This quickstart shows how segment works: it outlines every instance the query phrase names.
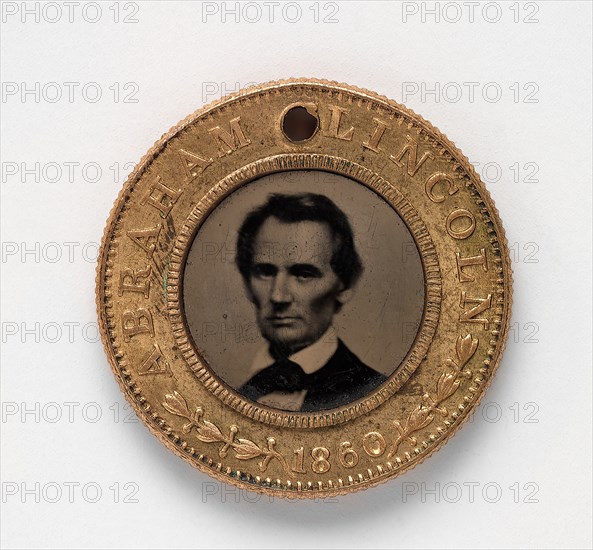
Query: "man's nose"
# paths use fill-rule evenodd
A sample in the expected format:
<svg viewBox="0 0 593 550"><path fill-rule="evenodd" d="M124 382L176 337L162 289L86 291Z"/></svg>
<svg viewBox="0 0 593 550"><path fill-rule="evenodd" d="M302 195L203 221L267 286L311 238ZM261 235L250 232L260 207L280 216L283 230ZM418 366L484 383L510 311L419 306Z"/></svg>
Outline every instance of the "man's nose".
<svg viewBox="0 0 593 550"><path fill-rule="evenodd" d="M271 301L274 303L288 303L292 301L292 297L289 286L289 279L286 273L280 272L273 278L273 284L271 294Z"/></svg>

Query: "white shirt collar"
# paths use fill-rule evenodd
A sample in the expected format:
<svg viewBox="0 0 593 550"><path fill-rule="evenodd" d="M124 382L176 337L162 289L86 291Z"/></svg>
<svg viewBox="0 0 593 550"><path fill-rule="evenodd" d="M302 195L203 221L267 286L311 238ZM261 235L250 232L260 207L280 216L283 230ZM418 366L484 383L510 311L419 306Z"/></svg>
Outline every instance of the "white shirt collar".
<svg viewBox="0 0 593 550"><path fill-rule="evenodd" d="M311 374L324 366L336 351L338 347L338 338L335 330L331 325L320 338L308 347L302 349L287 358L296 363L303 369L306 374ZM257 373L275 362L269 351L269 345L267 344L259 349L255 356L250 368L248 380Z"/></svg>

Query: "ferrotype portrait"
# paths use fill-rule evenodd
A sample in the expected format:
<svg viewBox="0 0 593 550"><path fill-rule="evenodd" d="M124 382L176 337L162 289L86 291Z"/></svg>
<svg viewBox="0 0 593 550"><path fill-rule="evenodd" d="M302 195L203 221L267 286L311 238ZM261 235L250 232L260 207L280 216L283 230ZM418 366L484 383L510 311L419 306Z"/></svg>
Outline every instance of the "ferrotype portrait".
<svg viewBox="0 0 593 550"><path fill-rule="evenodd" d="M343 176L319 171L296 171L270 175L249 183L222 200L199 228L187 258L184 279L184 307L194 344L214 375L247 400L285 411L313 412L341 407L365 397L382 385L404 359L413 342L422 317L424 298L422 264L413 239L402 219L381 197L361 184Z"/></svg>

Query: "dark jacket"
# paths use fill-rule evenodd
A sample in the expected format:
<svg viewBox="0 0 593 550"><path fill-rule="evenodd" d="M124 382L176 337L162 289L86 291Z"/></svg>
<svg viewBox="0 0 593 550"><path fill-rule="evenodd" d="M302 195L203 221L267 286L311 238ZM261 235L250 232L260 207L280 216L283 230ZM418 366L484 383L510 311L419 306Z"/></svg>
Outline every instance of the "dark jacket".
<svg viewBox="0 0 593 550"><path fill-rule="evenodd" d="M387 380L386 376L376 371L362 362L339 338L336 351L324 366L308 376L308 389L300 412L313 412L340 407L361 399ZM253 378L241 388L246 390Z"/></svg>

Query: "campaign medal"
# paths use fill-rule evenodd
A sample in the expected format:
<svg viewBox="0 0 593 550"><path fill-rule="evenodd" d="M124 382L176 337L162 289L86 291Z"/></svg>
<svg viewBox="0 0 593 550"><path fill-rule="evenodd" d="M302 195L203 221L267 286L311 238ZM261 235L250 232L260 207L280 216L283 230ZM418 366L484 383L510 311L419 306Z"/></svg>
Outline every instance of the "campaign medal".
<svg viewBox="0 0 593 550"><path fill-rule="evenodd" d="M400 475L440 448L466 420L485 392L500 361L508 331L511 305L511 266L502 224L488 191L464 155L432 125L402 105L366 90L317 79L291 79L251 87L197 110L160 138L131 173L111 212L101 245L97 277L97 303L100 329L108 360L125 396L151 432L178 455L210 476L246 489L282 496L324 497L366 488Z"/></svg>

